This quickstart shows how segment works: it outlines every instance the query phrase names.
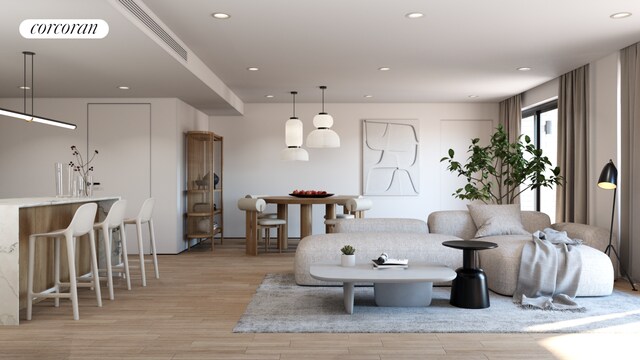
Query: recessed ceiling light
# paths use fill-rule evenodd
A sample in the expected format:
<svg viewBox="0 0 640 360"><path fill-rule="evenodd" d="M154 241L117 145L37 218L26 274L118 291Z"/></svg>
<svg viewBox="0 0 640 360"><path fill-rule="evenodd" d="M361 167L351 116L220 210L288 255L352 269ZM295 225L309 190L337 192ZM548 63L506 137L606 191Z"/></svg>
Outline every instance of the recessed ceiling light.
<svg viewBox="0 0 640 360"><path fill-rule="evenodd" d="M265 98L274 98L274 95L265 95Z"/></svg>
<svg viewBox="0 0 640 360"><path fill-rule="evenodd" d="M118 89L123 90L128 90L131 88L128 86L118 86Z"/></svg>
<svg viewBox="0 0 640 360"><path fill-rule="evenodd" d="M247 70L250 71L257 71L260 69L257 67L248 67Z"/></svg>
<svg viewBox="0 0 640 360"><path fill-rule="evenodd" d="M411 19L415 19L420 18L424 16L424 14L419 12L410 12L405 15L405 17Z"/></svg>
<svg viewBox="0 0 640 360"><path fill-rule="evenodd" d="M392 68L388 67L381 67L377 69L380 71L388 71Z"/></svg>
<svg viewBox="0 0 640 360"><path fill-rule="evenodd" d="M476 95L470 95L467 97L472 98L477 98L480 96Z"/></svg>
<svg viewBox="0 0 640 360"><path fill-rule="evenodd" d="M373 95L364 95L365 98L373 98Z"/></svg>
<svg viewBox="0 0 640 360"><path fill-rule="evenodd" d="M22 90L30 90L30 87L26 86L19 86L18 88Z"/></svg>
<svg viewBox="0 0 640 360"><path fill-rule="evenodd" d="M611 15L610 14L610 18L615 19L620 19L629 17L633 14L629 12L618 12L620 13L615 13Z"/></svg>
<svg viewBox="0 0 640 360"><path fill-rule="evenodd" d="M529 67L520 67L516 69L519 71L529 71L532 69Z"/></svg>
<svg viewBox="0 0 640 360"><path fill-rule="evenodd" d="M223 13L212 13L211 16L217 19L229 19L231 16L229 14Z"/></svg>

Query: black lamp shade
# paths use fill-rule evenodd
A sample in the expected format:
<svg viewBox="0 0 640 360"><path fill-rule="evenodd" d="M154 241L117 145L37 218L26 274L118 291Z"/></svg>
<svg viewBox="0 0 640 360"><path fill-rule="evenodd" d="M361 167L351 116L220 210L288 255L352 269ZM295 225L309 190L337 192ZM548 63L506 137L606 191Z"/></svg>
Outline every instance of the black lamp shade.
<svg viewBox="0 0 640 360"><path fill-rule="evenodd" d="M598 181L598 186L604 189L615 189L617 186L617 179L618 173L617 169L611 159L603 168Z"/></svg>

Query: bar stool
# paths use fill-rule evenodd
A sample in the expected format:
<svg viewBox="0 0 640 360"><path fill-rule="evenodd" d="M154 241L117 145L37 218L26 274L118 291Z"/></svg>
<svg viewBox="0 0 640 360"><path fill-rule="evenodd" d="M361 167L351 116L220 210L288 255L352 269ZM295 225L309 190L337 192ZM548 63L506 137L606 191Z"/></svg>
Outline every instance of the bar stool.
<svg viewBox="0 0 640 360"><path fill-rule="evenodd" d="M125 273L127 284L127 289L131 291L131 286L128 260L126 236L124 229L124 215L127 203L126 200L117 200L111 207L107 216L102 222L94 224L93 229L96 231L101 231L104 245L106 265L107 279L106 277L108 287L110 300L114 300L113 277L113 270ZM123 264L112 266L111 255L112 248L111 244L112 240L112 232L116 229L120 230L123 259ZM104 271L102 268L98 271Z"/></svg>
<svg viewBox="0 0 640 360"><path fill-rule="evenodd" d="M238 208L246 212L247 220L246 236L247 238L247 249L251 248L256 249L258 240L262 233L263 228L265 231L265 252L268 251L270 239L270 229L274 228L278 229L278 248L280 252L282 249L282 238L281 236L283 227L286 226L286 220L275 218L260 218L260 214L266 209L266 203L263 199L253 198L241 198L238 202ZM255 226L255 237L252 239L252 227Z"/></svg>
<svg viewBox="0 0 640 360"><path fill-rule="evenodd" d="M77 288L81 286L91 287L95 290L98 307L102 307L96 252L95 238L93 231L93 225L97 210L97 203L88 203L79 207L76 211L69 226L65 229L44 233L30 234L29 239L29 246L27 296L27 320L32 320L33 298L54 298L54 306L59 307L59 298L70 298L72 305L74 320L79 320L79 314ZM37 239L54 239L54 294L47 291L34 293L33 289L35 260L35 247ZM76 272L75 259L75 239L87 234L89 239L92 274L91 283L79 283ZM67 253L69 274L69 283L61 283L60 278L60 237L65 237ZM62 285L69 286L69 293L59 293Z"/></svg>
<svg viewBox="0 0 640 360"><path fill-rule="evenodd" d="M153 209L155 201L154 198L147 198L144 202L137 216L133 218L125 219L124 222L125 225L135 225L136 227L138 248L142 281L142 287L146 286L146 279L145 266L144 251L142 233L142 224L147 223L149 228L151 253L152 254L156 280L159 279L158 261L157 260L156 246L152 216Z"/></svg>

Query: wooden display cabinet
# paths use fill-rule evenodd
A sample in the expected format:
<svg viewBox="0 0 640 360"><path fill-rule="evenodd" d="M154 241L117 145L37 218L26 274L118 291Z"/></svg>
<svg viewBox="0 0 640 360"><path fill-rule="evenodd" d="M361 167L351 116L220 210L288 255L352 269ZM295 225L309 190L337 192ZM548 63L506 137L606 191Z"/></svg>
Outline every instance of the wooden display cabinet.
<svg viewBox="0 0 640 360"><path fill-rule="evenodd" d="M197 239L199 243L210 238L213 250L215 237L223 241L222 162L222 150L223 138L211 132L198 131L186 132L185 191L185 237L189 250L193 239Z"/></svg>

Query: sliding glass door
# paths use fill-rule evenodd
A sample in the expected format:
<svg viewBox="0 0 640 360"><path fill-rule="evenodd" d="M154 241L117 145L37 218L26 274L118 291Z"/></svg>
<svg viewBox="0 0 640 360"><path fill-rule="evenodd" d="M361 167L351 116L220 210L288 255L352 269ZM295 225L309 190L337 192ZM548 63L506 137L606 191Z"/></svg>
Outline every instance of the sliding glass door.
<svg viewBox="0 0 640 360"><path fill-rule="evenodd" d="M544 155L548 157L554 167L557 165L557 101L554 101L540 105L530 109L524 110L522 116L521 131L523 135L528 135L532 140L536 147L542 149ZM548 214L552 222L555 222L556 204L556 189L555 186L551 188L544 187L540 189L530 190L523 192L520 196L521 210L536 210ZM551 175L551 171L546 175Z"/></svg>

